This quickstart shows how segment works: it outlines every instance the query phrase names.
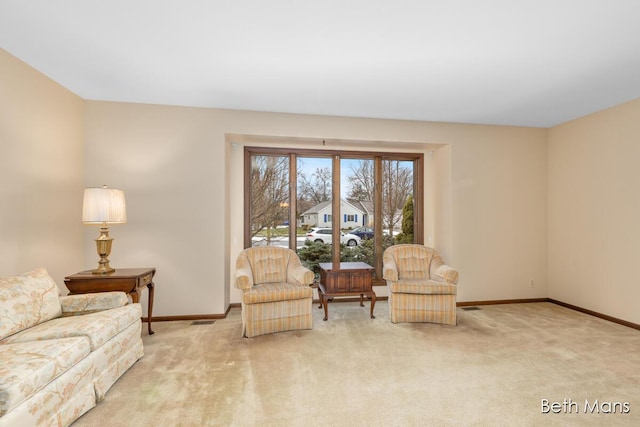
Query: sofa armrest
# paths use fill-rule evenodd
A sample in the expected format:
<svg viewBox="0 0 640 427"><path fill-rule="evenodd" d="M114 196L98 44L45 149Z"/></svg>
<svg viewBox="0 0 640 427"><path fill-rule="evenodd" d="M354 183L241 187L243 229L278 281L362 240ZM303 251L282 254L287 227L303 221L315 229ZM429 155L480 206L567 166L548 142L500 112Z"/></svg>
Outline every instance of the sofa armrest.
<svg viewBox="0 0 640 427"><path fill-rule="evenodd" d="M383 279L390 281L398 281L398 273L397 266L393 257L389 256L385 256L383 260Z"/></svg>
<svg viewBox="0 0 640 427"><path fill-rule="evenodd" d="M62 310L62 316L70 316L81 315L121 307L128 303L128 299L126 293L122 292L101 292L99 293L94 293L60 296L59 299Z"/></svg>
<svg viewBox="0 0 640 427"><path fill-rule="evenodd" d="M236 288L243 290L249 290L253 285L253 276L251 270L247 266L243 268L239 268L236 270L234 283Z"/></svg>

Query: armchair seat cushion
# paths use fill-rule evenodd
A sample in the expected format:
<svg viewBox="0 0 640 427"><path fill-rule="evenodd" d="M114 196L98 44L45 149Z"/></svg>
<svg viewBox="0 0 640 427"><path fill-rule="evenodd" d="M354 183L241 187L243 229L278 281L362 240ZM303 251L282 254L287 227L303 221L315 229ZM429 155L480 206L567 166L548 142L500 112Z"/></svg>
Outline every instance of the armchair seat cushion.
<svg viewBox="0 0 640 427"><path fill-rule="evenodd" d="M312 287L296 285L289 283L279 282L277 283L266 283L252 286L250 290L244 292L242 296L242 300L244 304L253 304L309 298L313 298L313 292Z"/></svg>
<svg viewBox="0 0 640 427"><path fill-rule="evenodd" d="M388 286L389 290L394 293L417 294L444 295L456 295L457 290L457 286L453 284L422 279L421 281L417 279L413 280L405 279L407 280L400 280L396 282L390 282Z"/></svg>

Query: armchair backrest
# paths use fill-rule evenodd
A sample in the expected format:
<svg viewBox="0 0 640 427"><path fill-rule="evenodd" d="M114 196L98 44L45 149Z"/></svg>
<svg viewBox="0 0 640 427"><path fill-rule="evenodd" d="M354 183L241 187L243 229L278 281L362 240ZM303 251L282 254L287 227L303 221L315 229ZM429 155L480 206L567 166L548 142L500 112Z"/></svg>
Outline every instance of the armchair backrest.
<svg viewBox="0 0 640 427"><path fill-rule="evenodd" d="M398 279L430 279L431 264L433 259L437 254L434 249L422 245L412 244L399 244L387 248L384 253L384 259L390 258L395 264L398 274Z"/></svg>
<svg viewBox="0 0 640 427"><path fill-rule="evenodd" d="M296 253L292 250L288 248L269 246L247 248L238 256L236 264L237 268L242 268L248 265L252 273L254 284L282 282L286 282L288 270L290 263L301 265L300 261Z"/></svg>

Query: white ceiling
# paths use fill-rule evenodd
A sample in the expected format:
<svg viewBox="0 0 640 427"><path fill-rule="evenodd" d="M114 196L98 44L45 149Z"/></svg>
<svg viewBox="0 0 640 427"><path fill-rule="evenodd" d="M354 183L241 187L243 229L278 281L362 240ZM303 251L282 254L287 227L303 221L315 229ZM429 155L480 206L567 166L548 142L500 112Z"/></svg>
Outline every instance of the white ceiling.
<svg viewBox="0 0 640 427"><path fill-rule="evenodd" d="M640 0L629 0L263 0L0 0L0 46L85 99L346 116L547 127L640 97Z"/></svg>

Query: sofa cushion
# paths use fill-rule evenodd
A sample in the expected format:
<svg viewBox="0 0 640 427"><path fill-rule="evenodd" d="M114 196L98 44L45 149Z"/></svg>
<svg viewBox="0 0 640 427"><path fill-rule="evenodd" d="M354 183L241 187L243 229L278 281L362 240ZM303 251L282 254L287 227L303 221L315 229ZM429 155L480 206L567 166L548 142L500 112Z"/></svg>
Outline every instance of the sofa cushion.
<svg viewBox="0 0 640 427"><path fill-rule="evenodd" d="M456 295L457 291L457 286L449 283L430 280L400 280L396 282L388 282L389 291L394 293L417 294L429 294L433 295L437 294Z"/></svg>
<svg viewBox="0 0 640 427"><path fill-rule="evenodd" d="M0 345L0 417L5 414L37 392L86 357L90 352L89 340L84 337L75 337L55 340L39 341Z"/></svg>
<svg viewBox="0 0 640 427"><path fill-rule="evenodd" d="M140 303L136 303L113 309L80 316L63 317L57 318L22 331L4 339L1 343L14 343L41 340L49 340L68 337L87 337L90 343L91 351L93 351L133 323L139 322L142 315Z"/></svg>
<svg viewBox="0 0 640 427"><path fill-rule="evenodd" d="M83 315L124 306L128 303L127 293L116 291L105 292L70 295L59 297L62 310L62 316L72 316Z"/></svg>
<svg viewBox="0 0 640 427"><path fill-rule="evenodd" d="M242 302L245 304L253 304L287 300L291 300L307 298L312 298L313 294L312 287L306 286L295 285L288 283L266 283L264 284L252 286L250 290L246 291L242 294Z"/></svg>
<svg viewBox="0 0 640 427"><path fill-rule="evenodd" d="M0 278L0 340L15 333L59 316L61 312L61 307L58 297L59 291L56 284L43 267L19 276L4 278Z"/></svg>

